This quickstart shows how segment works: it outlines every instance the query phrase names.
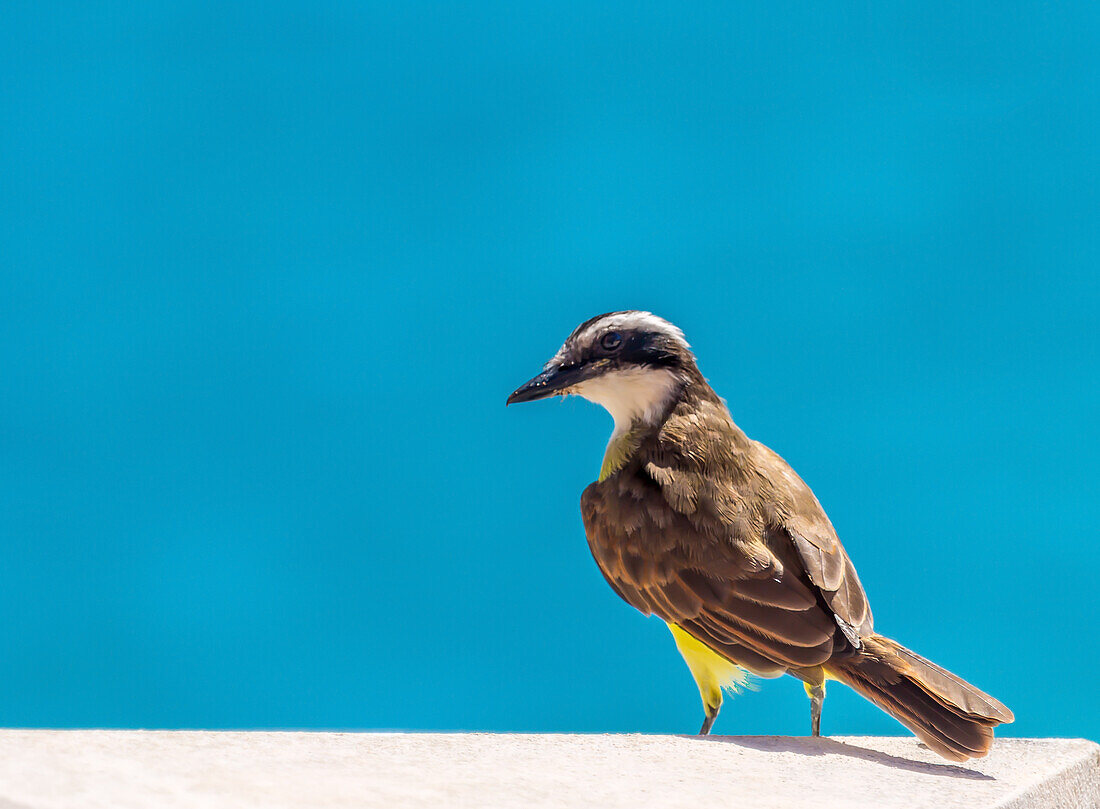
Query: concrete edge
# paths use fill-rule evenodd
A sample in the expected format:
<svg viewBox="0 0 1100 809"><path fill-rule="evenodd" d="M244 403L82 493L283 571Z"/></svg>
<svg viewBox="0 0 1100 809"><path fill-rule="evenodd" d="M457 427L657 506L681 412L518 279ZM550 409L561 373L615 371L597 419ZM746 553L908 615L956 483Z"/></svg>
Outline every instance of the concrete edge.
<svg viewBox="0 0 1100 809"><path fill-rule="evenodd" d="M1046 773L1035 778L1034 782L1024 785L997 803L992 809L1034 809L1039 806L1045 809L1088 809L1094 806L1093 802L1100 793L1100 745L1087 739L1065 739L1083 744L1080 757L1070 762L1054 773Z"/></svg>

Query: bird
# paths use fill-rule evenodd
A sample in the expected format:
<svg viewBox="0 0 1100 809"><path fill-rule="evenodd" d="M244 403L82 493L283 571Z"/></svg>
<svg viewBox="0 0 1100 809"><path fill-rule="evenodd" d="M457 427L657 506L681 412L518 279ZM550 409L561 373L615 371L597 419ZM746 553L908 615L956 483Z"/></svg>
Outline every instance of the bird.
<svg viewBox="0 0 1100 809"><path fill-rule="evenodd" d="M754 675L769 679L787 673L802 681L811 705L811 736L818 736L827 680L843 682L912 731L929 749L954 762L986 755L992 746L994 726L1014 721L1013 713L990 695L875 630L870 605L858 575L833 526L812 490L777 453L746 435L734 422L726 405L703 376L682 330L650 312L629 310L601 314L578 325L540 373L509 395L507 405L573 394L605 407L615 422L597 480L582 491L581 512L590 551L609 586L628 604L665 622L698 687L705 716L699 735L708 735L723 703L723 691L735 692Z"/></svg>

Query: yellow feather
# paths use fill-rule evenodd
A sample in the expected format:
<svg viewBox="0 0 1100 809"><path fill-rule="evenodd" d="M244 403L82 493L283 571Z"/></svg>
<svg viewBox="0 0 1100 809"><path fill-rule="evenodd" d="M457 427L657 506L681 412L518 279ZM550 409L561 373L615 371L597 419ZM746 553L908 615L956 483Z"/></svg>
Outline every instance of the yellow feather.
<svg viewBox="0 0 1100 809"><path fill-rule="evenodd" d="M677 647L694 677L704 704L706 708L715 711L721 706L723 688L735 693L741 688L749 685L749 674L746 670L727 660L674 624L667 623Z"/></svg>

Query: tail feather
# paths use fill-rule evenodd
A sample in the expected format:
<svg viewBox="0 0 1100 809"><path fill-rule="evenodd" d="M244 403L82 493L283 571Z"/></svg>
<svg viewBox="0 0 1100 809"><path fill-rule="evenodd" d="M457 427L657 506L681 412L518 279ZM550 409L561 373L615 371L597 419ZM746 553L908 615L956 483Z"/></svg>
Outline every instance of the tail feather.
<svg viewBox="0 0 1100 809"><path fill-rule="evenodd" d="M905 725L932 749L944 757L958 761L987 755L993 740L993 726L1014 720L1013 713L998 701L951 673L887 638L876 635L863 640L863 646L854 657L832 663L830 673Z"/></svg>

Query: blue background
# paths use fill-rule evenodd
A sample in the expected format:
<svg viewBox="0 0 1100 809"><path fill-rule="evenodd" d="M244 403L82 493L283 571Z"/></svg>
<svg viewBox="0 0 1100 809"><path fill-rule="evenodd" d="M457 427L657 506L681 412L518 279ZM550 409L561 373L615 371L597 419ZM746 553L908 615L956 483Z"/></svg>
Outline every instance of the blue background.
<svg viewBox="0 0 1100 809"><path fill-rule="evenodd" d="M504 408L505 395L539 369L577 322L607 309L649 308L682 326L741 427L785 456L818 493L857 564L882 630L990 690L1017 711L1008 735L1097 735L1100 401L1097 337L1100 200L1100 13L1092 3L714 4L128 3L4 3L0 35L0 724L62 726L297 727L694 732L702 718L697 693L664 628L618 601L587 553L577 500L599 466L611 419L584 401ZM809 709L799 684L787 677L726 704L718 733L806 733ZM900 733L899 725L835 685L823 721L827 733Z"/></svg>

